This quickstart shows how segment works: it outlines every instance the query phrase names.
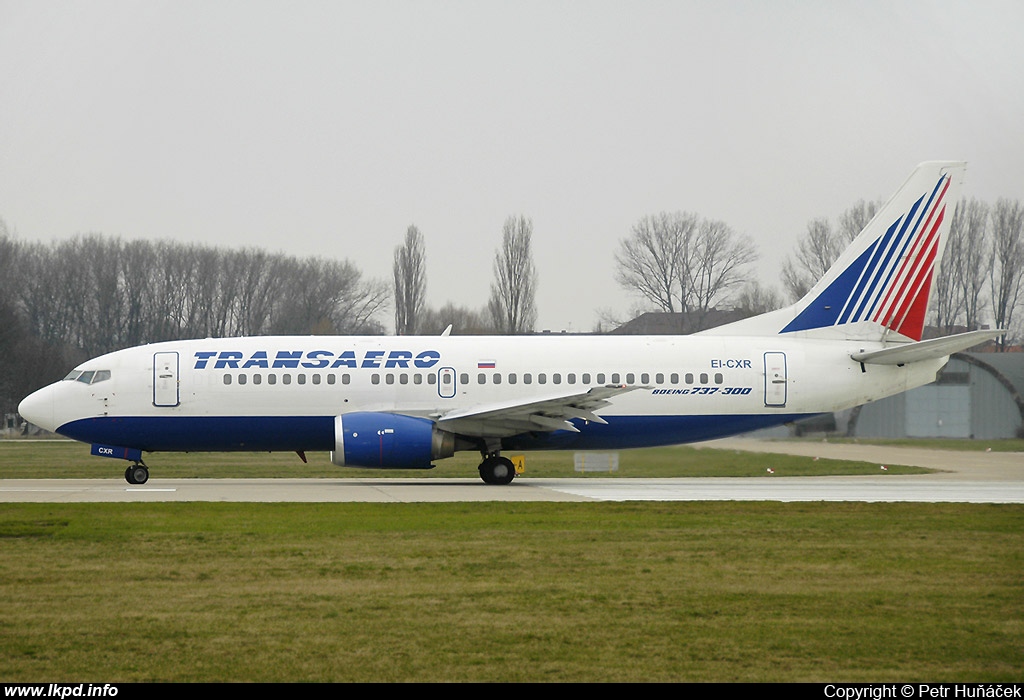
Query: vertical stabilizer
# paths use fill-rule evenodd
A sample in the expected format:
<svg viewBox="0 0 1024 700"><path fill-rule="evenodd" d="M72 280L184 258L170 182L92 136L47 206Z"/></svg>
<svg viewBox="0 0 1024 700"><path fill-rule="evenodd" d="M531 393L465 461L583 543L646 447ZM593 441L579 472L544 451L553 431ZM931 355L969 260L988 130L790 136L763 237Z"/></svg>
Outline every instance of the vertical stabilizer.
<svg viewBox="0 0 1024 700"><path fill-rule="evenodd" d="M790 307L708 331L707 334L802 334L811 336L877 340L897 334L908 340L921 340L935 272L941 260L966 168L964 162L942 161L922 163L866 226L828 271L800 301Z"/></svg>

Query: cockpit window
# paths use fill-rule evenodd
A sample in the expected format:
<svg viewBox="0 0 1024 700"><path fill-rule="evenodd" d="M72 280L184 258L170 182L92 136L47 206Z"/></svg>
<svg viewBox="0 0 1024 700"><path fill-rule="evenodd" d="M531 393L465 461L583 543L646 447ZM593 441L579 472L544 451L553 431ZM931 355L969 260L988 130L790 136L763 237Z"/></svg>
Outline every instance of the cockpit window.
<svg viewBox="0 0 1024 700"><path fill-rule="evenodd" d="M111 372L108 370L88 371L72 370L64 379L64 381L78 381L85 384L94 384L111 379Z"/></svg>

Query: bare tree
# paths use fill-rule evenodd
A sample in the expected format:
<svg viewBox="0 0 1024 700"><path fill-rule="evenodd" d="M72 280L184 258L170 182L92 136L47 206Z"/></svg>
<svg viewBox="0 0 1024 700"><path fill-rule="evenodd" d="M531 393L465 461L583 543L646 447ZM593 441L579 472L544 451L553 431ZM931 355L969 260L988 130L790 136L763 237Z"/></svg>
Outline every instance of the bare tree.
<svg viewBox="0 0 1024 700"><path fill-rule="evenodd" d="M521 216L508 218L504 224L502 245L496 254L494 262L495 281L491 284L491 293L488 306L496 331L505 334L519 334L531 332L536 322L537 313L535 303L536 272L532 257L531 244L533 225L531 220Z"/></svg>
<svg viewBox="0 0 1024 700"><path fill-rule="evenodd" d="M988 206L981 202L972 200L958 205L952 220L949 236L935 280L932 303L934 325L948 333L954 332L957 325L963 324L969 329L977 329L980 323L980 315L985 303L983 293L987 280L989 257L988 224Z"/></svg>
<svg viewBox="0 0 1024 700"><path fill-rule="evenodd" d="M449 302L436 310L428 307L424 307L417 333L428 335L438 335L444 332L450 324L451 328L451 335L484 335L496 333L488 306L475 310Z"/></svg>
<svg viewBox="0 0 1024 700"><path fill-rule="evenodd" d="M278 301L274 311L274 320L270 329L273 333L326 335L335 334L362 334L379 332L379 328L372 323L372 317L389 299L388 289L384 283L365 282L360 271L350 262L310 258L306 259L286 258L280 261L282 286L275 295Z"/></svg>
<svg viewBox="0 0 1024 700"><path fill-rule="evenodd" d="M837 234L843 242L843 247L857 237L885 202L879 200L868 202L860 200L845 211L840 216Z"/></svg>
<svg viewBox="0 0 1024 700"><path fill-rule="evenodd" d="M983 294L986 284L986 262L988 258L988 251L992 244L989 223L989 205L973 199L963 207L963 220L960 224L961 239L960 244L960 261L958 278L965 312L965 324L968 329L980 329L986 304ZM962 215L959 207L954 218L953 225L957 226L957 217Z"/></svg>
<svg viewBox="0 0 1024 700"><path fill-rule="evenodd" d="M694 312L702 316L717 305L727 301L743 280L746 267L757 258L756 248L749 237L739 235L723 222L701 219L694 213L678 212L644 217L632 227L631 236L621 241L616 257L616 277L620 286L637 294L648 303L665 313ZM702 327L699 318L695 325Z"/></svg>
<svg viewBox="0 0 1024 700"><path fill-rule="evenodd" d="M742 286L735 300L735 308L751 316L766 313L781 308L783 304L782 299L774 287L766 287L756 280L751 280Z"/></svg>
<svg viewBox="0 0 1024 700"><path fill-rule="evenodd" d="M783 286L793 302L801 299L827 271L846 247L860 233L882 205L881 201L869 202L861 200L841 213L837 227L833 227L827 218L812 219L808 224L806 234L798 241L795 253L784 261L781 276Z"/></svg>
<svg viewBox="0 0 1024 700"><path fill-rule="evenodd" d="M687 267L688 306L700 315L695 325L699 330L704 328L703 318L718 305L729 300L733 290L743 283L748 266L754 263L758 257L756 246L749 237L738 234L722 221L704 220L700 224Z"/></svg>
<svg viewBox="0 0 1024 700"><path fill-rule="evenodd" d="M993 316L996 327L1007 329L1011 328L1018 305L1024 300L1024 208L1018 200L998 199L992 213L992 250L990 256L989 274ZM999 339L1000 348L1005 349L1008 343L1006 334Z"/></svg>
<svg viewBox="0 0 1024 700"><path fill-rule="evenodd" d="M410 225L407 230L404 244L395 248L393 269L394 281L395 329L396 335L413 335L419 331L420 319L425 304L426 274L425 248L422 234L414 225Z"/></svg>
<svg viewBox="0 0 1024 700"><path fill-rule="evenodd" d="M782 271L782 283L793 301L799 300L808 292L815 282L823 276L842 251L843 247L841 239L837 236L828 220L823 217L809 221L806 234L798 241L794 257L785 259Z"/></svg>
<svg viewBox="0 0 1024 700"><path fill-rule="evenodd" d="M669 313L687 311L687 268L691 245L698 228L698 218L695 214L679 212L664 213L644 217L633 226L631 236L621 241L619 251L615 256L617 269L616 278L621 287L634 292L660 310Z"/></svg>
<svg viewBox="0 0 1024 700"><path fill-rule="evenodd" d="M963 319L964 301L959 279L962 272L963 259L962 238L958 234L955 218L940 265L935 273L931 293L930 312L934 326L944 334L956 333L956 325Z"/></svg>

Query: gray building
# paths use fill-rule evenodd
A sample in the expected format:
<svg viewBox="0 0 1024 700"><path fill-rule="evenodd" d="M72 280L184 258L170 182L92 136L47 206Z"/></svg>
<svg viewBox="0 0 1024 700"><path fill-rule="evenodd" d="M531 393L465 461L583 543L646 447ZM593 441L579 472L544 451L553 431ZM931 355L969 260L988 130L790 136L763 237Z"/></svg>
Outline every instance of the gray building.
<svg viewBox="0 0 1024 700"><path fill-rule="evenodd" d="M991 439L1024 437L1024 353L958 353L953 355L934 383L856 408L850 412L847 432L849 436L895 438L912 437L937 437Z"/></svg>

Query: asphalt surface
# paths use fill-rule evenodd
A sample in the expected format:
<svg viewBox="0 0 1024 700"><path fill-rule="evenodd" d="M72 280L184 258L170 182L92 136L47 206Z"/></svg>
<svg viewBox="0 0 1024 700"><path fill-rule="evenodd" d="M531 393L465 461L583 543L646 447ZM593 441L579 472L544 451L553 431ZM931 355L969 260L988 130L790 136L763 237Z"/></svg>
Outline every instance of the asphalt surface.
<svg viewBox="0 0 1024 700"><path fill-rule="evenodd" d="M120 479L0 479L0 502L145 502L180 501L243 502L460 502L535 501L698 501L705 500L1024 503L1024 453L970 452L804 441L765 441L746 438L732 438L697 445L713 448L878 462L879 474L870 476L636 479L587 477L555 479L521 477L508 486L487 486L476 478L456 479L166 479L154 478L144 485L131 486ZM923 466L940 471L924 475L888 475L883 467L890 465Z"/></svg>

